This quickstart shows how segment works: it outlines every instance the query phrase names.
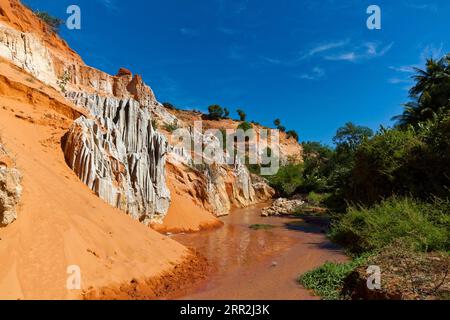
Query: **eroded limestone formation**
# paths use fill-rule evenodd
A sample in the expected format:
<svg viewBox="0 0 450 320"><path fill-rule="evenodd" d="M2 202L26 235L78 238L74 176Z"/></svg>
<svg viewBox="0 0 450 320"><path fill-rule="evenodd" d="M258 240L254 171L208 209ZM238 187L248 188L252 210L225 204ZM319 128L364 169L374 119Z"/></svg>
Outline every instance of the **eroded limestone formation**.
<svg viewBox="0 0 450 320"><path fill-rule="evenodd" d="M75 172L83 182L101 198L110 204L127 212L135 218L146 224L161 221L167 212L170 204L170 194L165 181L165 162L168 146L166 139L152 128L150 114L147 108L142 108L138 102L131 98L120 99L112 97L102 97L96 94L78 93L72 92L67 95L76 105L86 108L91 114L92 118L81 117L75 121L66 136L64 147L64 151L67 163Z"/></svg>

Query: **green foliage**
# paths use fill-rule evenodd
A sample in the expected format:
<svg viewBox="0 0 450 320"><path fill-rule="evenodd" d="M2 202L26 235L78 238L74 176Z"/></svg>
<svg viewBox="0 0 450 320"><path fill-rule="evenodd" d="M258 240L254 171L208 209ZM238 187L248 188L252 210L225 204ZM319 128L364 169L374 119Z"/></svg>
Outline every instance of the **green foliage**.
<svg viewBox="0 0 450 320"><path fill-rule="evenodd" d="M359 126L349 122L342 127L338 129L333 141L336 145L337 149L342 149L346 151L355 151L358 147L360 145L369 138L373 135L373 131L369 128L363 126Z"/></svg>
<svg viewBox="0 0 450 320"><path fill-rule="evenodd" d="M223 111L223 116L224 118L228 118L230 114L230 111L226 108L224 108Z"/></svg>
<svg viewBox="0 0 450 320"><path fill-rule="evenodd" d="M296 141L298 142L299 141L299 137L297 132L294 130L290 130L286 132L288 138L292 138Z"/></svg>
<svg viewBox="0 0 450 320"><path fill-rule="evenodd" d="M238 126L237 129L240 129L244 131L247 131L253 128L253 127L249 122L243 121L245 122L241 122Z"/></svg>
<svg viewBox="0 0 450 320"><path fill-rule="evenodd" d="M303 285L307 289L314 290L314 292L324 300L338 300L342 299L341 292L344 285L344 280L357 268L363 265L367 260L369 256L362 256L350 262L341 264L337 263L327 263L314 270L306 273L299 277L299 283Z"/></svg>
<svg viewBox="0 0 450 320"><path fill-rule="evenodd" d="M157 123L156 119L152 119L151 122L153 129L156 130L158 129L158 121Z"/></svg>
<svg viewBox="0 0 450 320"><path fill-rule="evenodd" d="M246 114L243 110L239 109L238 108L237 112L240 118L240 121L245 122L246 120L247 115Z"/></svg>
<svg viewBox="0 0 450 320"><path fill-rule="evenodd" d="M57 83L60 88L61 92L66 93L66 87L69 82L71 78L70 72L66 70L62 76L58 78Z"/></svg>
<svg viewBox="0 0 450 320"><path fill-rule="evenodd" d="M277 119L274 120L274 124L277 128L278 127L281 125L281 120L277 118Z"/></svg>
<svg viewBox="0 0 450 320"><path fill-rule="evenodd" d="M380 130L373 139L365 141L354 154L354 163L345 183L341 188L343 198L347 201L367 204L369 205L377 202L384 198L394 194L407 196L411 195L424 200L428 200L436 196L443 198L448 198L450 194L450 116L445 116L422 124L417 128Z"/></svg>
<svg viewBox="0 0 450 320"><path fill-rule="evenodd" d="M278 130L282 132L286 132L286 127L281 124L281 120L279 119L275 119L274 122L274 124Z"/></svg>
<svg viewBox="0 0 450 320"><path fill-rule="evenodd" d="M294 194L297 190L303 183L303 164L289 164L289 165L281 167L276 175L268 177L269 184L277 191L280 196L284 197L288 197Z"/></svg>
<svg viewBox="0 0 450 320"><path fill-rule="evenodd" d="M53 16L46 12L42 11L35 11L36 16L40 18L49 28L52 32L57 33L59 32L59 28L66 22L63 20Z"/></svg>
<svg viewBox="0 0 450 320"><path fill-rule="evenodd" d="M397 121L397 125L401 128L405 129L409 126L417 126L421 123L433 119L440 113L444 112L448 113L450 110L450 54L438 60L432 58L427 60L425 70L415 68L416 74L414 77L415 85L411 88L410 93L411 101L405 104L403 114L392 118Z"/></svg>
<svg viewBox="0 0 450 320"><path fill-rule="evenodd" d="M369 208L360 206L359 207L351 206L347 211L338 221L333 224L330 234L330 238L336 242L346 246L351 252L356 253L368 252L380 249L396 240L400 239L421 251L443 250L449 247L450 243L450 230L444 226L448 223L448 212L444 212L440 209L436 207L430 216L427 214L428 206L420 202L407 198L402 198L392 197L377 204ZM441 221L443 224L437 224L436 221Z"/></svg>
<svg viewBox="0 0 450 320"><path fill-rule="evenodd" d="M324 204L324 200L330 195L328 194L320 194L313 191L311 191L307 196L307 202L311 204L316 206L320 206Z"/></svg>
<svg viewBox="0 0 450 320"><path fill-rule="evenodd" d="M172 104L168 102L164 102L163 105L165 108L172 110L177 110L177 108Z"/></svg>
<svg viewBox="0 0 450 320"><path fill-rule="evenodd" d="M210 120L219 120L223 118L224 118L225 114L224 110L221 106L217 105L212 105L208 107L208 113L209 111L208 118Z"/></svg>
<svg viewBox="0 0 450 320"><path fill-rule="evenodd" d="M170 124L166 124L165 123L164 128L167 132L171 133L178 129L179 127L177 123L172 123Z"/></svg>

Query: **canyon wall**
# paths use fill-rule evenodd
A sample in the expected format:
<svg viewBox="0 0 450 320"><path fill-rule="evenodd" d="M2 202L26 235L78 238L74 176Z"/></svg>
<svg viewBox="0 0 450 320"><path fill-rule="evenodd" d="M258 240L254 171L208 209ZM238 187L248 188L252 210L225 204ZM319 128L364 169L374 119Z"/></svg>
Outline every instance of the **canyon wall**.
<svg viewBox="0 0 450 320"><path fill-rule="evenodd" d="M192 189L187 189L185 196L193 198L206 209L218 216L227 214L234 207L245 207L270 198L274 193L264 180L250 174L246 166L239 163L233 166L213 164L204 166L200 169L193 166L190 156L185 151L170 145L170 133L154 128L154 124L161 126L171 125L191 129L190 123L158 102L152 89L144 83L143 78L122 67L115 76L85 65L81 58L62 40L54 34L29 10L21 6L18 0L0 0L2 9L0 13L0 56L10 61L47 85L59 91L69 102L87 112L74 121L65 137L63 148L66 162L83 182L101 198L112 206L119 208L145 224L162 222L170 205L170 193L166 183L166 161L190 173L182 176L188 186L192 184ZM301 156L296 143L294 153ZM194 184L190 181L195 179L198 183Z"/></svg>

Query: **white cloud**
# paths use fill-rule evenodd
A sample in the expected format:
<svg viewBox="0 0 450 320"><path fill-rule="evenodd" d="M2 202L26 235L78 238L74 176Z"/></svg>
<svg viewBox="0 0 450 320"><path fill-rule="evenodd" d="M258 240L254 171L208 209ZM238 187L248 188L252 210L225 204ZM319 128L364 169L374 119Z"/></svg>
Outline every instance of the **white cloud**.
<svg viewBox="0 0 450 320"><path fill-rule="evenodd" d="M242 49L240 46L236 45L232 45L229 49L229 52L228 57L233 60L242 60L244 57L242 53Z"/></svg>
<svg viewBox="0 0 450 320"><path fill-rule="evenodd" d="M268 64L273 64L277 65L282 64L282 61L278 59L274 58L267 57L263 56L259 57L265 62L270 63Z"/></svg>
<svg viewBox="0 0 450 320"><path fill-rule="evenodd" d="M338 48L345 46L350 41L346 40L343 40L345 41L340 41L324 43L312 48L305 53L301 54L300 59L301 60L309 58L321 53L322 53Z"/></svg>
<svg viewBox="0 0 450 320"><path fill-rule="evenodd" d="M443 46L443 42L438 46L433 45L435 44L426 45L423 49L420 56L420 60L421 64L425 64L426 60L430 58L436 59L440 59L441 58L445 55Z"/></svg>
<svg viewBox="0 0 450 320"><path fill-rule="evenodd" d="M407 3L406 6L413 9L420 10L428 10L434 12L438 11L438 7L434 4L417 4Z"/></svg>
<svg viewBox="0 0 450 320"><path fill-rule="evenodd" d="M226 35L234 35L238 33L238 31L234 29L222 27L220 27L219 26L218 31Z"/></svg>
<svg viewBox="0 0 450 320"><path fill-rule="evenodd" d="M414 68L423 69L426 63L427 59L432 58L437 59L441 58L445 55L444 46L441 42L441 44L437 46L433 44L429 44L423 47L420 53L419 60L418 64L407 65L396 67L398 66L391 66L388 68L403 75L399 76L395 76L389 79L388 78L388 82L392 84L402 84L407 83L412 84L413 82L410 76L416 72ZM405 78L405 74L409 74L409 77Z"/></svg>
<svg viewBox="0 0 450 320"><path fill-rule="evenodd" d="M184 28L180 28L180 31L183 35L188 36L192 36L190 37L196 36L200 35L199 34L198 30L192 29L193 28L182 27Z"/></svg>
<svg viewBox="0 0 450 320"><path fill-rule="evenodd" d="M395 78L391 78L387 81L392 84L397 84L412 83L412 80L410 79L405 79L399 78L393 77Z"/></svg>
<svg viewBox="0 0 450 320"><path fill-rule="evenodd" d="M294 76L297 78L307 80L316 80L323 79L326 75L325 70L319 67L314 67L310 73L305 73L298 76Z"/></svg>
<svg viewBox="0 0 450 320"><path fill-rule="evenodd" d="M101 4L109 10L112 11L116 11L120 10L118 8L115 0L96 0Z"/></svg>
<svg viewBox="0 0 450 320"><path fill-rule="evenodd" d="M352 49L347 51L335 54L325 56L325 60L336 61L341 61L356 62L364 60L367 60L384 56L386 54L390 51L394 44L393 42L382 47L379 43L371 42L366 42L360 46L352 48Z"/></svg>
<svg viewBox="0 0 450 320"><path fill-rule="evenodd" d="M391 66L388 68L397 72L406 73L413 73L414 71L414 67L419 67L415 65L412 65L408 66L401 66L399 67Z"/></svg>

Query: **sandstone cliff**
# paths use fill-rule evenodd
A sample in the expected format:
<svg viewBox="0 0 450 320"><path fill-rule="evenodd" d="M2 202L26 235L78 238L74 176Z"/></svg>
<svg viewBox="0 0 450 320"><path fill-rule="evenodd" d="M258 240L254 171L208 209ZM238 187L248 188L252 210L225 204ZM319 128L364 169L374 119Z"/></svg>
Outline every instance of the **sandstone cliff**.
<svg viewBox="0 0 450 320"><path fill-rule="evenodd" d="M166 160L183 170L193 171L186 177L200 181L183 195L217 216L228 214L232 207L243 207L267 200L273 195L273 191L263 180L251 175L245 165L239 164L234 166L218 165L205 165L202 169L194 168L188 154L172 145L167 132L159 132L152 127L152 122L162 126L169 124L189 129L198 115L194 113L169 110L158 102L152 89L144 83L142 77L122 67L115 76L86 65L82 60L64 41L49 31L42 22L16 0L0 0L0 56L28 72L44 84L53 88L79 109L83 115L74 121L64 139L64 152L67 163L84 183L107 203L129 213L134 218L146 224L163 222L170 206L170 192L166 182ZM302 161L301 146L282 135L280 146L282 161ZM211 127L237 128L238 122L207 124ZM179 163L180 156L185 159ZM191 180L184 183L191 185Z"/></svg>

